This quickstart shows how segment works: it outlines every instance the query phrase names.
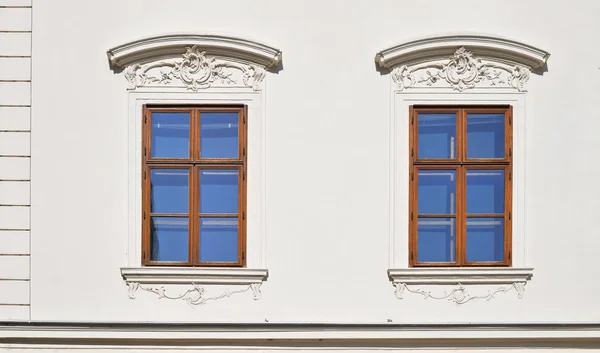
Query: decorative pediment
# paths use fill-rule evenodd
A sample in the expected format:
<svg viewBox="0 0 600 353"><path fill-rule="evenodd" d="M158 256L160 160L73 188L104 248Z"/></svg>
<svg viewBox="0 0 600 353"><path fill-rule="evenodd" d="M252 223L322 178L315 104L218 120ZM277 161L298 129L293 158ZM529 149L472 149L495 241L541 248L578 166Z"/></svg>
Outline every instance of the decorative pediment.
<svg viewBox="0 0 600 353"><path fill-rule="evenodd" d="M195 91L213 86L231 86L242 85L258 90L259 86L266 74L265 68L259 65L244 64L209 56L197 46L187 47L181 59L176 59L146 64L133 64L124 69L124 74L129 84L129 89L134 89L145 86L158 86L162 85L179 86Z"/></svg>
<svg viewBox="0 0 600 353"><path fill-rule="evenodd" d="M265 77L267 70L275 69L281 60L281 51L258 43L231 37L195 35L180 35L154 37L128 43L109 50L108 55L112 67L122 71L129 84L129 89L134 90L141 87L155 87L166 86L179 87L195 91L212 87L248 87L256 90L260 90L260 84Z"/></svg>
<svg viewBox="0 0 600 353"><path fill-rule="evenodd" d="M409 66L403 65L392 70L392 78L400 90L413 87L426 86L435 86L441 83L449 85L455 90L460 91L475 87L479 84L487 86L506 87L511 87L521 91L526 91L525 85L529 78L531 73L529 69L520 65L511 66L499 63L486 62L479 58L475 58L471 52L461 47L447 60Z"/></svg>
<svg viewBox="0 0 600 353"><path fill-rule="evenodd" d="M475 36L446 36L414 41L381 51L376 56L376 62L383 70L391 70L392 78L400 91L411 88L428 87L449 87L458 92L477 87L487 88L491 87L508 88L514 88L521 92L526 91L526 84L532 72L538 71L544 67L549 56L545 51L513 41L493 37Z"/></svg>

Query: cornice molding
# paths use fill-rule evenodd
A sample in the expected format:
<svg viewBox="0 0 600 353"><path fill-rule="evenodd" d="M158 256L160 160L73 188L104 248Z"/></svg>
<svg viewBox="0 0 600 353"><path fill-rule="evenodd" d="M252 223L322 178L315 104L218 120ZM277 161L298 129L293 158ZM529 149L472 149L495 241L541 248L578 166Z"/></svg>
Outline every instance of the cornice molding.
<svg viewBox="0 0 600 353"><path fill-rule="evenodd" d="M46 322L5 322L0 324L0 338L6 343L31 345L31 349L44 344L52 344L55 350L57 344L73 347L86 343L105 349L107 344L114 348L116 343L124 347L158 347L169 344L177 347L188 346L224 346L229 348L233 345L252 347L256 350L256 345L277 342L272 348L276 350L287 350L298 347L298 340L323 345L326 341L329 347L355 347L359 344L361 349L371 347L379 349L386 347L397 349L399 344L410 342L417 345L430 344L434 341L441 346L454 349L461 344L488 349L492 341L495 347L514 347L514 343L522 347L523 343L530 340L541 346L566 348L565 342L588 344L595 348L600 341L600 328L597 323L583 324L566 323L560 324L402 324L393 323L373 324L359 324L311 323L299 324L260 322L229 324L210 322L129 323L67 322L54 323Z"/></svg>
<svg viewBox="0 0 600 353"><path fill-rule="evenodd" d="M511 284L515 282L525 282L531 279L533 275L533 268L472 268L465 267L461 268L418 268L396 269L388 269L388 277L395 283L403 283L411 285L427 285L431 284L446 285L471 284Z"/></svg>
<svg viewBox="0 0 600 353"><path fill-rule="evenodd" d="M173 284L185 284L189 285L198 284L216 284L239 285L248 285L258 283L262 283L268 277L268 271L264 269L232 268L204 268L182 267L129 267L127 268L121 268L121 275L126 282L133 282L141 284L158 284L162 285Z"/></svg>
<svg viewBox="0 0 600 353"><path fill-rule="evenodd" d="M463 35L459 34L433 37L411 41L382 50L376 54L375 59L377 65L384 70L404 65L413 65L445 59L453 55L457 49L464 47L474 55L482 59L511 66L519 65L533 71L540 69L545 65L550 55L548 52L526 44L511 40L497 37L480 35Z"/></svg>
<svg viewBox="0 0 600 353"><path fill-rule="evenodd" d="M280 63L282 55L281 50L254 41L230 36L216 35L190 34L180 33L155 36L137 40L117 46L108 50L107 53L110 64L115 68L122 69L134 64L142 64L181 56L187 49L195 46L209 55L236 59L262 66L266 69L272 69Z"/></svg>

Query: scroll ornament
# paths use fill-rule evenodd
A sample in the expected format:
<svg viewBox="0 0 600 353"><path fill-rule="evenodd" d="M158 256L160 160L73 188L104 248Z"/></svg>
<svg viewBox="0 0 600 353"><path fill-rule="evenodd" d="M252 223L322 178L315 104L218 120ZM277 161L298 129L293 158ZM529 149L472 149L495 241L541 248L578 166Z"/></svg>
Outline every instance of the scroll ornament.
<svg viewBox="0 0 600 353"><path fill-rule="evenodd" d="M467 288L460 283L453 289L449 292L445 292L440 295L435 295L430 291L426 291L419 288L411 288L405 283L394 283L396 297L403 300L405 291L411 293L421 295L425 299L447 300L458 305L467 303L472 300L481 299L488 301L494 298L497 294L509 292L514 289L517 294L517 298L520 299L524 296L526 282L515 282L508 286L499 287L489 291L485 294L481 295L474 295L470 294Z"/></svg>
<svg viewBox="0 0 600 353"><path fill-rule="evenodd" d="M156 294L159 299L184 300L191 306L198 306L206 304L207 302L229 297L235 294L243 293L252 290L254 300L259 300L261 296L261 292L260 289L261 283L253 283L240 289L234 290L225 289L221 294L214 296L207 296L205 287L193 283L191 287L179 294L172 295L167 293L167 289L163 286L148 286L135 282L127 282L128 288L128 295L130 299L135 299L137 291L140 290Z"/></svg>
<svg viewBox="0 0 600 353"><path fill-rule="evenodd" d="M409 66L403 65L392 70L392 78L400 91L409 88L417 87L422 85L431 86L438 82L446 81L452 89L461 92L467 89L475 88L480 83L487 81L489 86L508 87L514 88L521 92L526 92L525 85L530 76L530 69L519 65L511 66L500 63L490 63L474 57L472 53L461 47L446 61L433 62Z"/></svg>
<svg viewBox="0 0 600 353"><path fill-rule="evenodd" d="M224 85L236 85L240 75L235 75L236 70L241 73L241 80L244 86L249 87L256 91L260 89L260 84L265 77L266 71L264 67L257 65L248 65L235 62L222 60L215 57L206 56L206 52L202 51L196 46L188 47L182 59L173 61L163 61L141 65L135 64L125 68L124 75L128 82L131 90L145 86L169 85L175 82L179 82L188 89L194 91L208 88L217 83Z"/></svg>

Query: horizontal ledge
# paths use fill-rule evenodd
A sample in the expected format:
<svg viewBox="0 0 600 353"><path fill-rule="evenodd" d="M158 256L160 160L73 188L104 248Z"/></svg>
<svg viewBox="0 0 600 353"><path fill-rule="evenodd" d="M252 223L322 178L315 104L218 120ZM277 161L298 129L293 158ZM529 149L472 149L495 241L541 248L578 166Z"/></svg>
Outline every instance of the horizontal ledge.
<svg viewBox="0 0 600 353"><path fill-rule="evenodd" d="M108 50L107 55L112 66L122 69L132 64L138 64L167 58L183 56L187 47L197 46L201 51L205 51L210 55L222 56L239 59L261 65L268 69L278 65L281 59L282 52L278 49L253 41L236 37L217 35L189 34L181 33L155 36L137 40L117 46Z"/></svg>
<svg viewBox="0 0 600 353"><path fill-rule="evenodd" d="M132 267L130 268L121 268L121 274L125 281L143 284L243 284L262 283L268 276L268 270L264 269L232 268L203 268L181 267Z"/></svg>
<svg viewBox="0 0 600 353"><path fill-rule="evenodd" d="M0 326L0 338L5 342L12 339L12 343L43 342L51 343L81 344L88 340L92 343L109 343L114 345L117 339L120 344L133 345L148 344L138 340L152 340L153 345L163 342L174 343L179 347L184 343L201 344L205 341L215 344L232 345L231 341L239 340L245 343L292 340L300 340L307 342L312 340L333 341L344 340L340 344L358 340L373 341L403 340L422 343L433 339L455 344L458 340L478 340L480 344L486 338L496 343L500 340L558 340L600 339L600 329L597 324L580 327L568 325L539 326L535 325L516 325L509 327L498 325L401 325L395 324L381 325L342 325L320 324L294 325L262 323L252 323L229 325L214 323L201 324L189 323L146 324L142 323L123 324L119 323L99 327L96 323L81 322L76 325L37 323L31 325L16 323L6 323ZM80 341L74 343L73 338Z"/></svg>
<svg viewBox="0 0 600 353"><path fill-rule="evenodd" d="M421 39L408 42L382 50L376 54L375 60L378 66L384 69L388 69L402 65L411 65L426 62L447 59L460 47L464 47L479 57L512 65L518 64L526 66L531 70L539 69L545 65L550 55L548 52L526 44L511 40L498 37L479 35L447 35Z"/></svg>
<svg viewBox="0 0 600 353"><path fill-rule="evenodd" d="M391 281L395 283L403 283L408 285L427 284L447 284L451 285L460 284L510 284L518 282L525 282L531 279L533 275L533 268L410 268L408 269L388 269L388 275Z"/></svg>

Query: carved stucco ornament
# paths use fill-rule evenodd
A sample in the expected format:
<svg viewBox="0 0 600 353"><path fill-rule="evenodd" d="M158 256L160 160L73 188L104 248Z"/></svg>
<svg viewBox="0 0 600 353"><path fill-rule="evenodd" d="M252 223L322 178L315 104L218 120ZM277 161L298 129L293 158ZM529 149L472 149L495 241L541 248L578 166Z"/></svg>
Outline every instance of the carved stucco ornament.
<svg viewBox="0 0 600 353"><path fill-rule="evenodd" d="M519 299L523 298L526 282L515 282L510 285L499 287L489 291L485 294L481 295L474 295L470 294L467 288L460 283L453 289L449 292L444 292L440 295L435 295L430 291L426 291L419 288L411 288L405 283L394 283L395 289L395 294L398 299L404 299L404 291L421 295L426 299L447 300L458 305L467 303L472 300L478 299L482 299L489 301L494 298L497 294L509 292L514 289L516 292Z"/></svg>
<svg viewBox="0 0 600 353"><path fill-rule="evenodd" d="M193 91L209 88L216 83L226 86L239 84L239 79L246 86L256 90L260 90L260 85L266 74L265 68L259 65L247 64L224 60L214 57L206 56L206 52L200 50L198 46L187 47L182 59L144 64L134 64L124 68L124 75L129 84L129 89L133 90L139 87L150 86L170 85L177 81L186 88Z"/></svg>
<svg viewBox="0 0 600 353"><path fill-rule="evenodd" d="M252 290L254 300L259 300L261 296L261 292L260 289L261 283L252 283L240 289L234 290L225 289L221 294L214 296L207 296L205 287L195 284L180 294L171 295L167 293L167 289L163 286L149 286L141 284L137 282L127 282L128 290L128 297L135 300L137 291L140 290L156 294L159 299L184 300L191 306L198 306L206 304L207 302L229 297L235 294L243 293Z"/></svg>
<svg viewBox="0 0 600 353"><path fill-rule="evenodd" d="M392 70L392 78L400 91L409 88L418 87L423 85L432 86L439 82L445 82L450 85L452 89L461 92L467 89L474 88L479 84L485 82L488 86L511 87L521 92L526 92L525 85L530 76L530 70L523 66L517 65L511 66L500 63L486 62L479 58L475 58L472 53L461 47L448 60L419 64L412 66L403 65Z"/></svg>

